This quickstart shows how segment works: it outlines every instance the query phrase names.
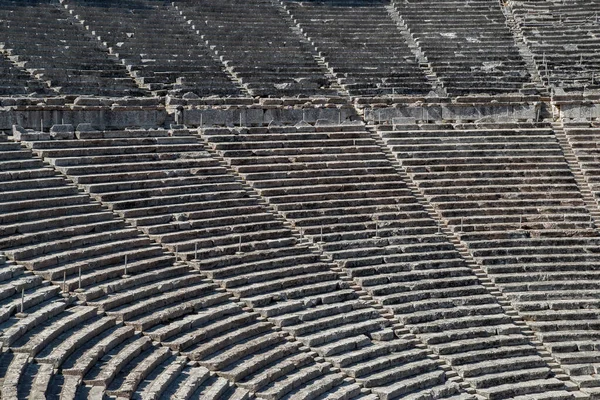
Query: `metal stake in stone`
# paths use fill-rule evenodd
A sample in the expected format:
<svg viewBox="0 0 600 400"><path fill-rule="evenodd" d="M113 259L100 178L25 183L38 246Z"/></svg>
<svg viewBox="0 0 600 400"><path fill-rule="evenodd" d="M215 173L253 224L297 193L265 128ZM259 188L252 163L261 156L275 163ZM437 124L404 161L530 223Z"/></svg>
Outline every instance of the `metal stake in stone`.
<svg viewBox="0 0 600 400"><path fill-rule="evenodd" d="M20 313L23 314L24 312L24 286L22 289L21 296Z"/></svg>
<svg viewBox="0 0 600 400"><path fill-rule="evenodd" d="M522 229L522 216L520 216L519 221L519 229Z"/></svg>
<svg viewBox="0 0 600 400"><path fill-rule="evenodd" d="M178 258L178 244L176 244L175 249L175 257Z"/></svg>
<svg viewBox="0 0 600 400"><path fill-rule="evenodd" d="M198 250L198 244L196 241L194 249L194 260L197 260Z"/></svg>
<svg viewBox="0 0 600 400"><path fill-rule="evenodd" d="M463 232L463 219L461 216L460 223L460 231Z"/></svg>
<svg viewBox="0 0 600 400"><path fill-rule="evenodd" d="M239 125L241 128L242 124L242 114L240 111L239 118Z"/></svg>
<svg viewBox="0 0 600 400"><path fill-rule="evenodd" d="M202 130L203 124L203 115L201 112L200 117L200 127Z"/></svg>
<svg viewBox="0 0 600 400"><path fill-rule="evenodd" d="M44 122L42 117L40 120L40 132L44 132Z"/></svg>
<svg viewBox="0 0 600 400"><path fill-rule="evenodd" d="M78 274L78 291L82 291L82 274L81 267L79 267Z"/></svg>
<svg viewBox="0 0 600 400"><path fill-rule="evenodd" d="M242 254L242 237L240 234L238 237L238 249L237 254Z"/></svg>
<svg viewBox="0 0 600 400"><path fill-rule="evenodd" d="M66 271L67 270L63 271L63 293L67 293L68 291L67 287L66 286Z"/></svg>
<svg viewBox="0 0 600 400"><path fill-rule="evenodd" d="M338 125L341 125L341 109L338 113Z"/></svg>
<svg viewBox="0 0 600 400"><path fill-rule="evenodd" d="M320 241L318 242L323 243L323 227L321 224L320 229Z"/></svg>

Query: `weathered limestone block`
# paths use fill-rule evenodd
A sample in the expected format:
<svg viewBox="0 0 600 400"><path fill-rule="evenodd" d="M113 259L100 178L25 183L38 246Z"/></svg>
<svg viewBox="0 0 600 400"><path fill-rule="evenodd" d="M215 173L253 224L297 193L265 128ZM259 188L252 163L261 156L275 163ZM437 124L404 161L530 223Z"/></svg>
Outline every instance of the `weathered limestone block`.
<svg viewBox="0 0 600 400"><path fill-rule="evenodd" d="M75 134L74 133L74 129L73 125L69 124L54 124L50 130L50 135L52 139L61 140L69 140L74 139Z"/></svg>
<svg viewBox="0 0 600 400"><path fill-rule="evenodd" d="M13 125L12 134L15 140L20 141L39 141L50 140L51 137L49 133L37 132L29 129L25 129L19 125Z"/></svg>
<svg viewBox="0 0 600 400"><path fill-rule="evenodd" d="M78 124L75 132L75 136L79 139L99 139L103 137L102 131L96 130L91 123L81 123Z"/></svg>

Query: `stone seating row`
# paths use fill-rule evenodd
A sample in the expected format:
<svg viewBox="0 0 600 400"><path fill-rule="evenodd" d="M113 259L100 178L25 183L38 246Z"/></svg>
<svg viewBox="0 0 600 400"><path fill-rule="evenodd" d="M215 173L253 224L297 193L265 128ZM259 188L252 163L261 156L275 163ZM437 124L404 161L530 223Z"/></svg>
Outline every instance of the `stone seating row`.
<svg viewBox="0 0 600 400"><path fill-rule="evenodd" d="M184 22L173 7L150 1L117 1L109 3L92 0L74 0L63 3L70 9L74 11L87 27L121 59L140 84L158 94L191 92L201 97L213 95L224 96L238 96L242 93L229 78L208 47L200 44L201 39ZM174 18L179 23L163 25L164 18Z"/></svg>
<svg viewBox="0 0 600 400"><path fill-rule="evenodd" d="M547 85L568 90L582 91L588 88L597 88L599 84L596 76L597 67L600 60L596 56L598 48L597 43L594 39L600 33L594 16L600 9L596 3L588 1L577 0L567 4L560 3L544 4L533 1L520 1L511 2L511 10L517 22L523 38L533 54L538 72Z"/></svg>
<svg viewBox="0 0 600 400"><path fill-rule="evenodd" d="M60 289L45 282L40 278L28 272L21 266L6 262L6 259L2 256L0 260L0 341L5 348L15 341L21 333L35 327L35 323L44 320L43 312L59 309L65 305L59 295ZM19 317L23 317L32 313L40 318L30 318L31 323L23 323L19 329L14 328L15 324L19 322Z"/></svg>
<svg viewBox="0 0 600 400"><path fill-rule="evenodd" d="M565 131L569 144L572 147L578 162L582 170L583 174L595 197L598 198L599 193L598 184L598 177L600 169L600 163L598 163L598 151L596 141L600 132L598 128L590 126L582 127L565 125Z"/></svg>
<svg viewBox="0 0 600 400"><path fill-rule="evenodd" d="M81 356L74 363L70 360L74 357L67 354L65 360L65 368L60 375L52 363L48 362L50 358L38 358L36 364L30 363L24 353L15 352L3 386L3 395L16 394L23 396L54 396L64 398L91 397L104 395L131 398L135 395L140 398L149 399L156 399L167 393L180 394L188 398L198 391L208 398L249 398L249 393L236 387L230 382L201 367L190 365L186 357L176 357L168 348L154 345L148 338L134 333L132 328L119 327L109 317L93 320L89 328L74 337L82 346L76 350L68 340L62 344L68 344L73 355ZM188 382L177 376L180 372L196 368L203 369L197 382L192 380ZM13 382L19 371L22 371L20 380L16 389L7 382ZM27 380L31 380L31 390L27 393ZM82 342L84 338L90 342Z"/></svg>
<svg viewBox="0 0 600 400"><path fill-rule="evenodd" d="M145 336L134 335L134 327L139 329L139 325L126 322L126 326L121 326L114 316L100 316L96 307L82 306L71 308L63 302L55 302L37 312L25 309L31 313L9 328L2 336L3 346L10 346L14 356L9 368L1 372L6 375L3 391L6 395L27 387L27 380L32 379L36 395L45 395L55 390L68 397L74 393L105 392L110 395L128 396L137 390L143 398L146 392L154 393L166 390L169 380L175 380L173 376L161 378L167 369L177 369L169 358L167 347L175 346L169 338L178 333L194 338L192 343L203 343L202 347L193 349L185 347L188 356L211 368L226 367L222 375L237 381L254 373L261 374L260 383L252 383L253 392L275 380L270 374L265 377L262 368L286 356L293 356L299 345L287 344L279 335L262 338L261 333L269 330L269 324L253 322L257 314L247 314L239 307L227 302L228 296L220 296L203 304L197 303L194 307L204 310L195 315L189 315L183 320L145 332ZM244 357L251 354L253 349L245 339L249 335L264 344L257 350L266 351L273 356L266 360L259 354L255 355L253 361L240 365L235 356ZM313 395L319 391L331 389L342 392L342 388L338 388L332 383L324 387L319 382L319 378L309 371L312 380L308 388L301 389ZM295 388L286 377L285 385L271 384L267 392L284 393ZM153 368L166 369L155 379L142 381L153 372ZM232 389L231 384L221 379L222 388L218 390L219 396ZM169 310L162 323L178 318L177 313ZM219 320L215 318L236 314L240 322L234 323L233 319ZM150 346L149 338L160 341L164 347ZM354 394L361 393L356 385L346 389ZM310 363L312 357L305 353L304 364ZM222 349L226 350L227 358L221 353L213 354ZM299 369L296 356L292 365ZM56 368L63 368L62 375L56 373ZM185 331L193 328L197 329L196 334ZM296 386L302 387L302 382L294 382ZM82 386L82 382L92 386L87 388ZM335 378L335 382L340 383L343 379ZM33 356L37 364L30 363ZM184 387L176 390L190 390ZM235 373L227 372L233 368ZM9 371L14 371L12 378ZM266 393L264 398L271 398Z"/></svg>
<svg viewBox="0 0 600 400"><path fill-rule="evenodd" d="M350 5L346 2L310 2L284 1L284 6L289 11L304 34L310 39L319 55L324 58L328 66L335 74L338 81L352 96L366 96L394 94L424 95L433 90L397 26L389 15L384 2L375 2L370 1L354 2Z"/></svg>
<svg viewBox="0 0 600 400"><path fill-rule="evenodd" d="M113 273L105 264L89 265L86 258L80 261L101 278L98 282L82 280L82 291L75 292L87 305L85 309L86 317L90 317L97 310L146 334L140 340L151 336L153 327L177 326L177 320L188 319L201 309L209 309L216 304L229 301L229 295L217 292L214 285L204 281L200 275L188 272L188 268L174 263L172 257L165 258L159 265L151 264L137 265L133 257L128 260L127 270L121 260ZM199 349L188 349L190 357L220 370L232 363L236 366L239 358L273 345L277 342L285 343L281 337L268 333L272 325L254 322L257 314L250 314L237 308L246 322L238 330L231 326L227 327L229 333L224 338L222 331L208 330L213 334L220 333L220 337L205 336L206 343ZM54 340L58 340L73 323L67 316L46 326L39 326L43 321L69 312L64 301L45 302L39 309L32 309L28 317L17 323L4 333L2 343L9 347L15 343L19 345L13 352L25 351L36 352L44 346L53 348ZM88 379L92 386L107 386L109 392L114 394L127 393L135 389L136 380L124 387L128 380L117 384L111 383L125 364L131 361L126 354L137 357L138 345L123 347L124 355L115 355L117 361L108 360L106 368L91 373L93 377ZM333 383L323 387L315 382L324 372L315 375L313 369L305 373L299 367L298 376L301 381L289 380L282 386L272 381L283 377L273 377L268 374L260 380L262 387L267 385L266 392L285 393L295 389L304 390L302 385L308 382L314 386L312 391L342 390L334 386L343 383L343 379L334 379ZM79 252L89 239L81 236L69 237L70 254ZM52 251L53 246L61 246L52 236L43 239L41 245ZM192 336L197 343L199 338L186 330L194 328L185 322L181 325L180 334ZM69 345L58 345L64 354L52 359L54 363L63 362ZM75 288L69 287L70 282L62 282L63 290L79 288L78 269L75 273ZM118 231L106 237L115 248L120 236ZM23 249L8 248L8 253L13 256L24 255ZM255 336L256 345L247 347L246 342L248 335ZM12 150L16 155L26 151L14 143ZM87 335L75 331L74 338L89 339ZM16 337L30 330L35 337L24 336L21 340ZM92 391L102 391L107 388L93 388ZM265 373L261 368L254 372L260 374ZM71 382L70 391L73 385L77 387L77 382ZM100 354L95 349L89 354ZM61 284L60 273L56 283ZM86 373L80 372L86 382ZM39 169L42 161L36 160ZM94 365L94 360L86 365ZM332 377L323 377L326 381ZM88 389L79 387L79 391ZM146 240L144 247L149 247ZM107 276L102 274L108 270ZM73 229L74 234L80 233Z"/></svg>
<svg viewBox="0 0 600 400"><path fill-rule="evenodd" d="M554 329L558 330L555 341L570 329L569 324L585 325L596 318L594 313L573 314L554 305L569 299L584 308L595 308L596 301L583 292L594 287L595 274L590 266L594 264L598 235L553 132L549 127L541 125L536 128L514 130L469 128L464 126L455 130L423 132L423 136L415 137L414 131L381 131L382 137L422 192L431 203L444 223L448 224L467 246L471 254L497 286L509 299L531 328L543 339L547 330ZM577 354L553 354L557 357L569 357ZM553 350L558 352L560 347L554 345ZM532 159L523 153L531 153ZM564 340L573 340L565 335Z"/></svg>
<svg viewBox="0 0 600 400"><path fill-rule="evenodd" d="M53 94L42 82L32 78L28 73L14 64L4 55L0 59L0 74L3 78L2 84L0 87L0 95L3 96L26 95L45 96Z"/></svg>
<svg viewBox="0 0 600 400"><path fill-rule="evenodd" d="M423 1L402 2L398 1L392 2L395 8L405 21L409 30L427 57L432 69L442 81L450 95L484 94L482 93L496 94L518 92L526 88L530 78L524 62L520 56L499 5L493 1L485 0L465 2L449 0L433 4ZM488 41L491 36L495 41Z"/></svg>
<svg viewBox="0 0 600 400"><path fill-rule="evenodd" d="M49 2L26 3L7 0L2 2L1 16L6 22L0 29L4 38L4 46L11 50L12 55L18 57L18 62L24 62L27 69L32 71L39 80L49 82L51 86L63 94L79 94L113 96L143 96L147 93L138 87L128 74L125 68L84 34L83 29L69 21L67 13L60 10L59 5ZM43 28L43 35L31 34ZM44 49L44 53L39 50Z"/></svg>
<svg viewBox="0 0 600 400"><path fill-rule="evenodd" d="M213 281L258 311L262 317L277 322L277 317L286 316L289 327L281 327L308 348L329 356L333 345L341 356L352 347L336 347L337 341L363 339L391 324L373 309L362 305L353 290L346 286L320 257L299 244L290 231L245 190L239 181L213 178L232 176L203 149L202 143L188 132L174 131L167 138L160 129L152 139L150 132L140 139L132 131L130 143L123 133L92 134L93 139L38 141L26 142L39 154L76 182L80 183L94 195L183 258L192 262ZM277 336L260 334L269 330L268 324L234 329L233 320L246 321L253 315L240 314L210 328L202 315L189 315L189 310L197 310L205 301L196 297L212 288L199 277L170 276L171 267L163 271L140 273L115 283L101 284L94 292L86 293L88 302L129 325L161 340L174 350L184 352L191 358L216 369L225 368L236 360L243 348L228 349L235 340L250 340L255 351L265 351ZM368 346L360 360L348 368L357 369L370 362L380 366L364 374L363 380L378 390L402 392L416 387L394 388L403 377L420 373L436 374L436 379L419 388L426 390L432 384L444 385L445 377L433 362L427 370L404 371L403 375L383 372L385 355L375 351L377 346ZM163 169L165 160L190 160L185 176L188 180L184 185L152 174L156 169ZM205 178L212 178L217 184L195 186L193 192L205 190L211 201L189 202L187 184L205 183ZM94 172L110 169L121 176L121 180L112 184L101 179L101 187L95 187ZM334 387L344 380L337 378L319 390L343 391ZM148 197L156 200L154 212L145 210ZM165 192L168 184L173 193L161 200L155 191ZM175 318L180 319L155 332L155 326ZM345 315L348 306L357 309L351 318ZM133 154L135 148L145 149L146 153ZM245 372L238 367L235 377ZM88 156L80 158L82 149ZM283 388L276 388L273 396ZM115 155L111 149L120 149ZM219 333L219 338L209 336Z"/></svg>
<svg viewBox="0 0 600 400"><path fill-rule="evenodd" d="M456 339L491 340L486 350L492 352L496 347L495 335L508 334L520 335L520 331L464 263L457 251L438 231L433 220L428 217L373 139L364 131L338 133L318 132L299 133L293 127L289 131L265 132L261 129L205 131L203 135L237 172L304 234L320 246L325 254L329 255L353 278L353 282L401 320L414 335L427 341L436 354L452 348L448 353L459 357L463 349L452 344ZM515 388L529 385L531 393L541 392L556 384L550 377L549 369L540 357L530 355L533 348L530 344L529 353L510 355L492 371L475 365L470 369L461 369L464 378L492 397L497 396L494 387L502 381L499 376L520 382ZM515 366L531 362L528 373ZM547 386L541 389L538 381L548 377ZM345 169L346 157L356 155ZM529 341L522 335L523 344Z"/></svg>
<svg viewBox="0 0 600 400"><path fill-rule="evenodd" d="M105 280L119 279L123 272L125 258L139 269L165 267L174 259L162 253L158 247L152 247L149 240L139 237L137 231L126 227L98 204L93 202L49 168L16 143L2 142L3 155L1 178L3 183L2 210L2 248L8 256L44 278L62 284L62 290L86 289Z"/></svg>
<svg viewBox="0 0 600 400"><path fill-rule="evenodd" d="M310 354L298 352L298 346L284 340L279 334L265 335L265 323L256 323L254 315L245 312L229 303L229 313L243 317L238 324L213 320L218 310L198 314L204 322L193 324L200 336L193 339L198 343L209 342L203 346L204 354L200 353L201 349L190 350L187 354L198 362L209 367L211 371L202 367L203 373L209 374L198 381L183 379L187 374L177 375L188 363L189 358L181 357L175 358L168 343L152 342L153 334L139 335L132 327L120 325L113 317L98 315L95 307L77 306L50 316L54 321L34 327L32 333L23 335L12 343L12 357L8 367L4 372L3 395L16 390L21 396L31 380L32 392L37 395L56 394L69 398L104 394L128 397L136 393L143 398L156 398L166 392L191 394L205 391L206 398L226 398L225 393L243 398L249 393L234 381L257 374L260 384L255 383L254 392L265 392L262 398L274 398L269 393L285 394L295 389L307 391L313 396L331 388L340 389L333 384L323 387L318 383L331 380L333 376L327 374L328 366L315 367ZM252 356L257 350L270 352L276 355L257 364L240 364L234 357ZM281 376L278 363L284 363L285 358L297 373L297 380ZM224 366L230 364L238 372L233 376L225 370L221 379L215 359L219 359ZM249 334L264 343L258 349L245 339ZM262 359L260 352L254 355L255 359ZM299 355L303 355L303 363L298 363ZM222 307L227 306L226 298L224 303L217 303ZM277 372L267 374L265 368ZM158 331L165 331L168 327L162 326ZM222 325L220 330L211 327ZM190 324L184 321L180 327ZM339 384L343 379L334 379ZM191 327L183 327L183 332Z"/></svg>
<svg viewBox="0 0 600 400"><path fill-rule="evenodd" d="M307 42L302 41L294 31L283 10L273 2L261 0L245 1L246 11L242 16L239 12L238 3L234 1L210 1L206 2L180 1L175 4L192 25L198 34L215 52L222 61L241 82L251 95L269 97L320 95L338 95L337 90L332 88L325 69L318 64L313 56L314 51Z"/></svg>

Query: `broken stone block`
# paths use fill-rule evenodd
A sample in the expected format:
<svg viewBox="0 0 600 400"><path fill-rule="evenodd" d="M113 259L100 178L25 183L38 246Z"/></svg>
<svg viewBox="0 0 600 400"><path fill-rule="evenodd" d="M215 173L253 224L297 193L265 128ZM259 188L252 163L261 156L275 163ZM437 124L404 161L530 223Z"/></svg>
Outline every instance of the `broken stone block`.
<svg viewBox="0 0 600 400"><path fill-rule="evenodd" d="M201 98L196 94L192 92L187 92L181 97L184 99L188 100L192 99L193 100Z"/></svg>
<svg viewBox="0 0 600 400"><path fill-rule="evenodd" d="M15 140L20 141L35 141L50 140L50 134L41 132L36 132L29 129L25 129L19 125L13 125L12 135Z"/></svg>

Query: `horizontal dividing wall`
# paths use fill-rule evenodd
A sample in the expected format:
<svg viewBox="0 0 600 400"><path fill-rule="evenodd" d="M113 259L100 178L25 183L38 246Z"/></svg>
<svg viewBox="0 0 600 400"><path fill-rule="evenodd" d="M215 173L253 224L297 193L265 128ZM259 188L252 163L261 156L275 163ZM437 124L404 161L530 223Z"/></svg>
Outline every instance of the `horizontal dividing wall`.
<svg viewBox="0 0 600 400"><path fill-rule="evenodd" d="M411 124L417 121L433 122L456 121L480 122L503 121L539 121L561 118L565 120L588 121L600 118L600 108L597 96L561 96L548 101L535 97L531 99L500 99L494 100L481 98L437 99L410 101L397 98L371 100L362 98L352 103L345 98L279 99L200 99L190 100L167 97L137 98L98 98L86 97L68 98L62 97L41 99L21 98L0 98L0 130L11 133L13 124L26 129L38 130L42 128L47 131L55 124L70 124L76 127L80 124L89 124L98 129L111 129L167 127L174 124L192 127L294 125L298 123L321 124L356 124L363 120L370 125Z"/></svg>
<svg viewBox="0 0 600 400"><path fill-rule="evenodd" d="M416 121L432 122L453 121L514 121L523 120L536 121L545 119L549 116L548 105L536 100L522 102L518 101L512 102L487 102L477 98L470 101L463 99L466 101L440 103L433 100L428 102L406 103L402 102L387 104L383 102L379 103L374 106L367 104L360 104L356 106L361 112L366 123L374 125L395 123L400 124L406 123L410 124Z"/></svg>

